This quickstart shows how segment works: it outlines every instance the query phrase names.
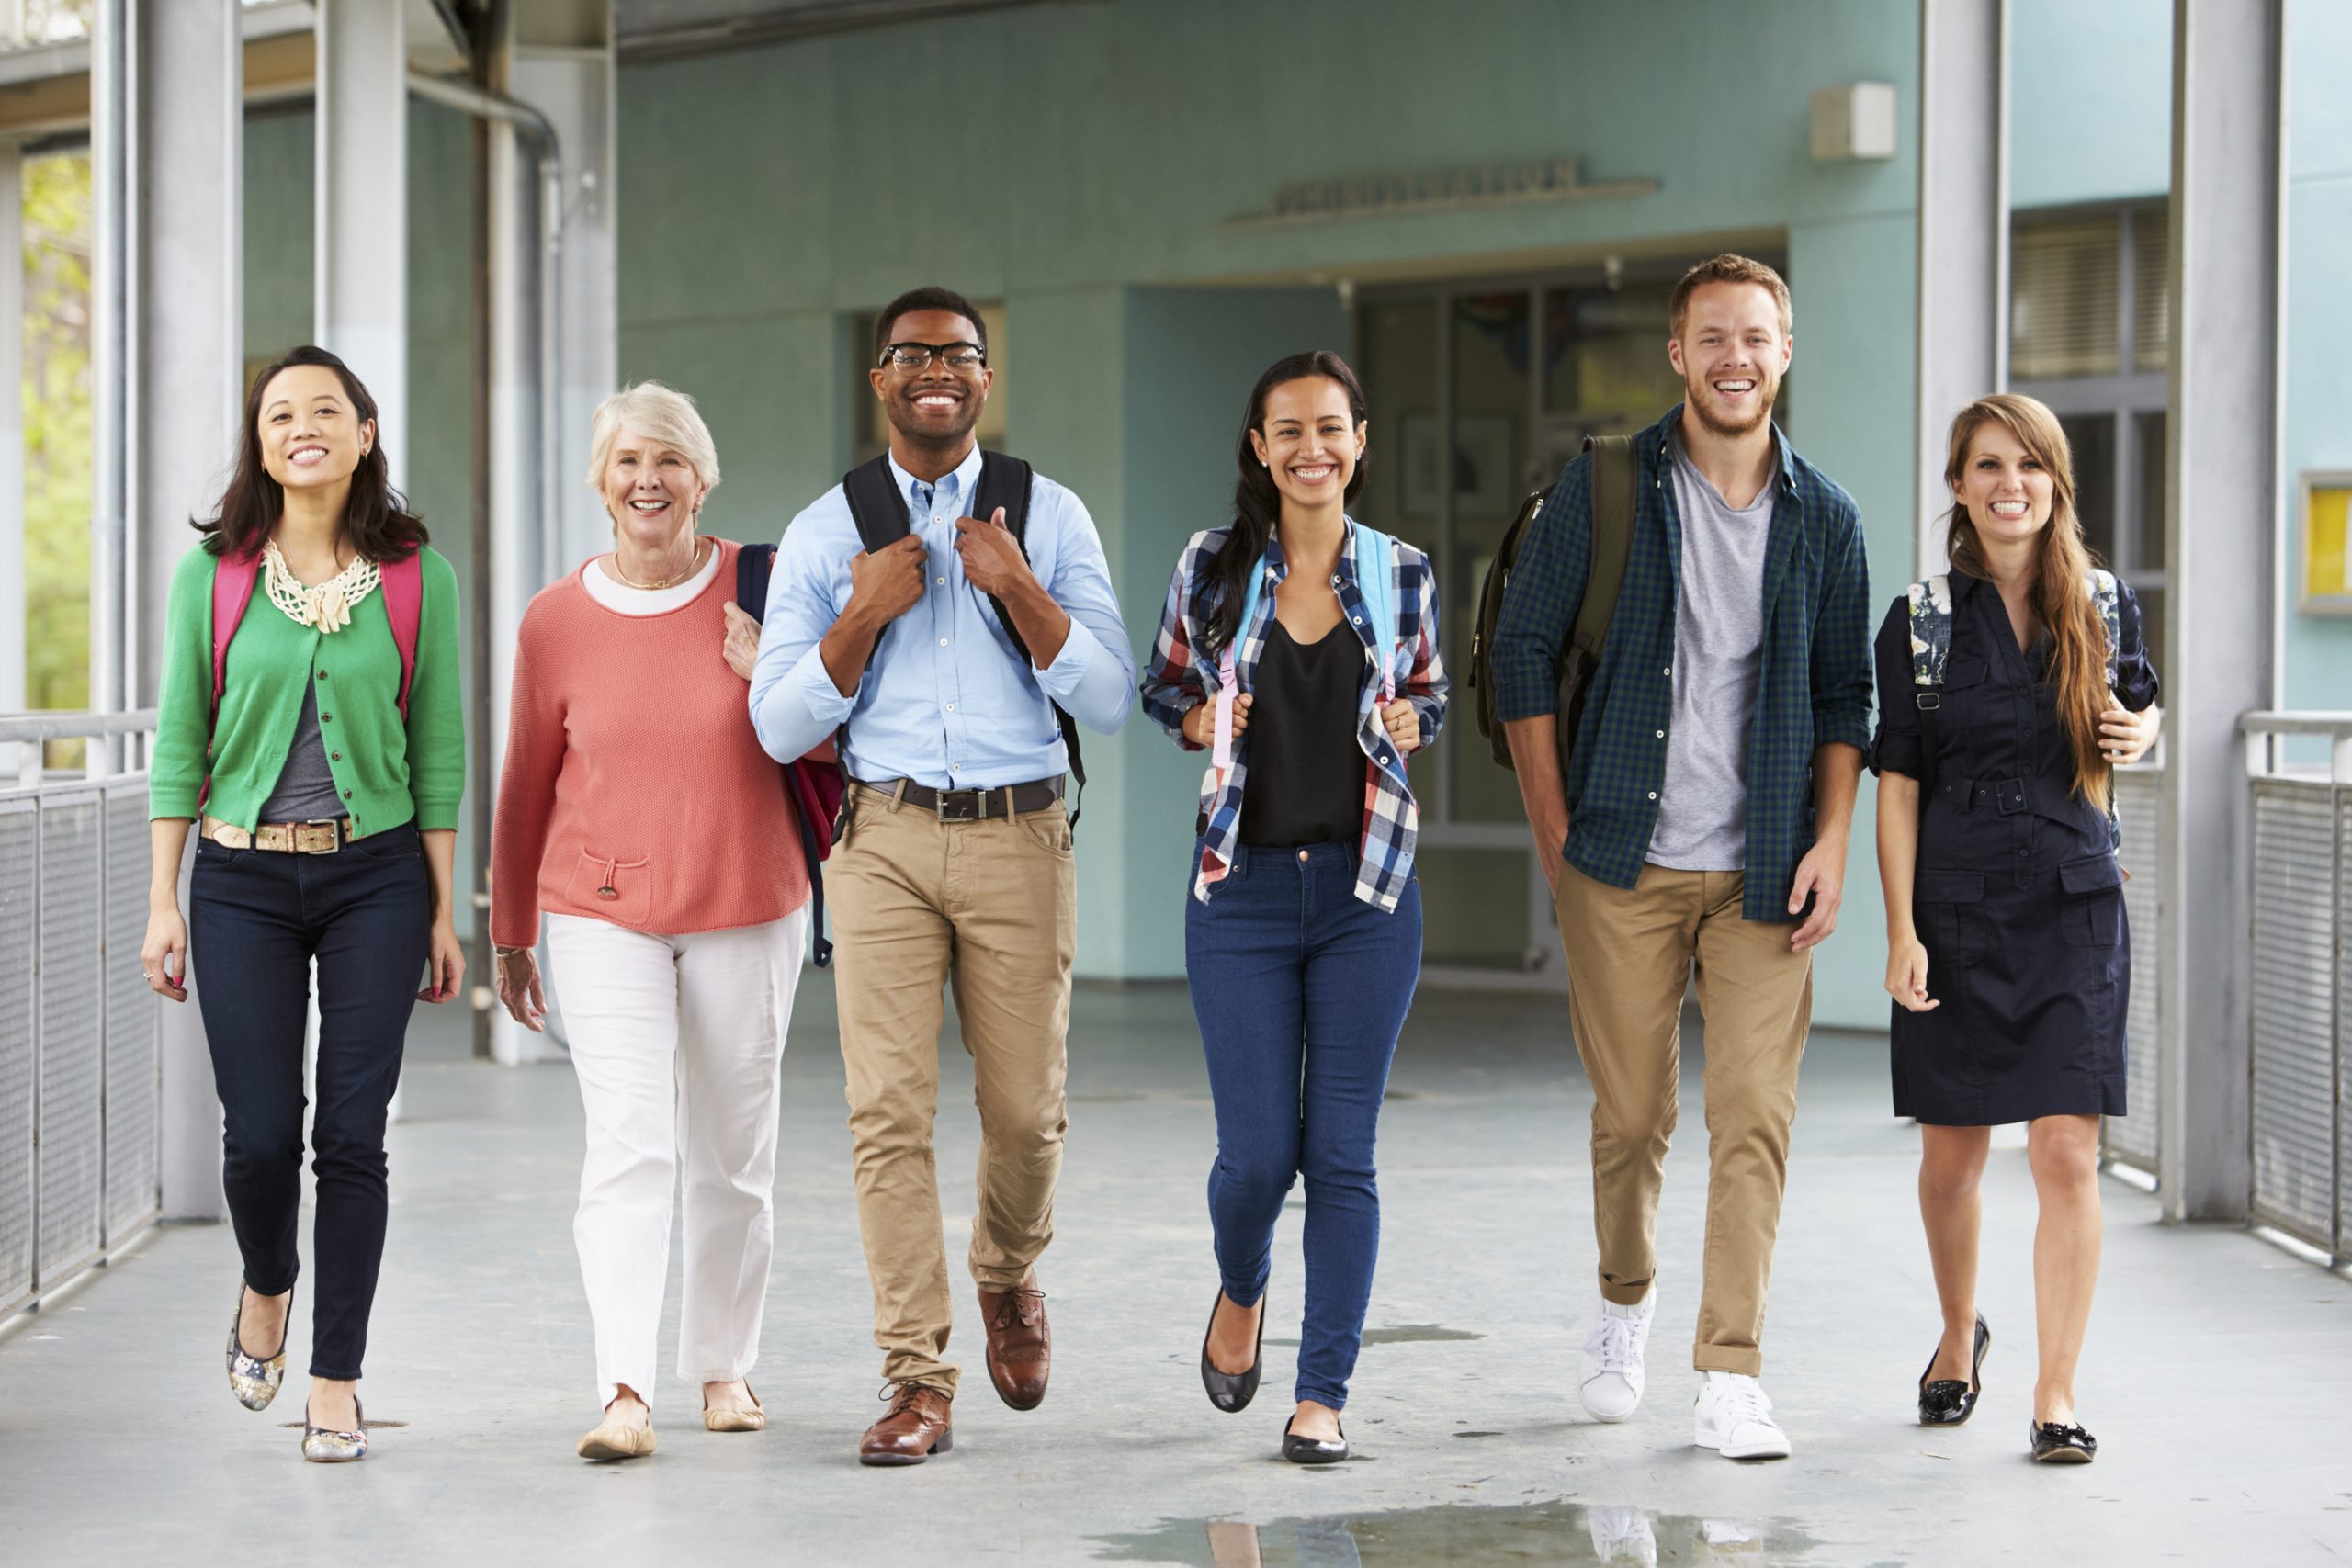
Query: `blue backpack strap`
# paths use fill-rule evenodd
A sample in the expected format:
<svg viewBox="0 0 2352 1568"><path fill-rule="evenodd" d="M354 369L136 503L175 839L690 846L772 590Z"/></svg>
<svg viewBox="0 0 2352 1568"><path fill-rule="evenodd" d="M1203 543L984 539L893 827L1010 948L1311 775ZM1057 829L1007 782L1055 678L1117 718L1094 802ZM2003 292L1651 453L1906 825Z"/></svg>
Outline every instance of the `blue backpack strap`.
<svg viewBox="0 0 2352 1568"><path fill-rule="evenodd" d="M1370 641L1377 658L1383 701L1392 700L1395 688L1395 660L1399 621L1396 587L1396 542L1389 535L1351 520L1355 547L1355 567L1359 590L1370 621Z"/></svg>

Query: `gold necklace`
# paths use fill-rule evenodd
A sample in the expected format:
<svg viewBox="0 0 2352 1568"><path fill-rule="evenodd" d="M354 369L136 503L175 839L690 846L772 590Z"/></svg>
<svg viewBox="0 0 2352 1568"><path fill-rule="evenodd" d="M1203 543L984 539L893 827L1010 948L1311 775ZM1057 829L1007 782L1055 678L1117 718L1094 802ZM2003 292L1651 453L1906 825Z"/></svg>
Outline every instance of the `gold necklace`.
<svg viewBox="0 0 2352 1568"><path fill-rule="evenodd" d="M642 591L658 591L671 587L693 576L702 566L701 552L703 541L696 540L689 567L674 575L657 582L640 583L628 577L621 566L619 551L616 550L611 564L613 574L627 586Z"/></svg>

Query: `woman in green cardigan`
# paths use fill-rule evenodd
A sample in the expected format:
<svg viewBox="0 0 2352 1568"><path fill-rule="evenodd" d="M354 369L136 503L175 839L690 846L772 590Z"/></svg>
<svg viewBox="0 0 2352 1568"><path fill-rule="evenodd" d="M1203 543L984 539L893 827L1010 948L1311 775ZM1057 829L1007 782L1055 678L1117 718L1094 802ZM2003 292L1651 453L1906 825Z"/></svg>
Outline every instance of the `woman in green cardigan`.
<svg viewBox="0 0 2352 1568"><path fill-rule="evenodd" d="M372 398L338 357L303 346L259 374L249 394L235 470L201 543L180 562L169 594L160 716L151 765L152 915L140 958L151 987L183 1003L191 956L224 1121L224 1186L243 1268L226 1358L232 1392L250 1409L265 1409L279 1388L295 1280L304 1111L304 1039L311 964L317 963L321 1024L316 1063L314 1329L302 1454L318 1462L362 1459L368 1446L356 1390L388 1216L385 1126L413 1002L457 997L465 964L453 923L453 856L464 769L455 574L390 485ZM190 825L200 824L187 921L177 906L178 871Z"/></svg>

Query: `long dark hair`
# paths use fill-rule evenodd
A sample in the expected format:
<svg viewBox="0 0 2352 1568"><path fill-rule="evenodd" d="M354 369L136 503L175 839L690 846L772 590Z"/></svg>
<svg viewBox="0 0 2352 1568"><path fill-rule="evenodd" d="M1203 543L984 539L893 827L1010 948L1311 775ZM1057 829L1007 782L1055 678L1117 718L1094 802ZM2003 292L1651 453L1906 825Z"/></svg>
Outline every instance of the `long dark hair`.
<svg viewBox="0 0 2352 1568"><path fill-rule="evenodd" d="M301 345L257 373L246 399L234 470L211 518L191 518L191 525L206 536L202 547L216 556L244 557L260 549L283 513L284 491L264 465L257 422L266 388L280 372L294 367L321 366L337 373L357 421L378 424L377 434L353 472L343 527L359 554L380 564L403 559L428 541L427 530L390 480L377 404L362 382L337 355L314 345Z"/></svg>
<svg viewBox="0 0 2352 1568"><path fill-rule="evenodd" d="M1207 652L1217 652L1240 634L1238 622L1250 575L1258 567L1280 514L1280 494L1267 467L1259 460L1251 436L1262 428L1266 401L1272 389L1295 380L1321 377L1338 384L1347 395L1351 426L1361 428L1369 421L1366 398L1358 377L1339 354L1326 349L1286 355L1267 368L1251 391L1237 447L1238 476L1235 492L1235 516L1228 537L1210 565L1210 578L1223 586L1205 633ZM1363 484L1369 455L1359 458L1343 495L1351 502Z"/></svg>

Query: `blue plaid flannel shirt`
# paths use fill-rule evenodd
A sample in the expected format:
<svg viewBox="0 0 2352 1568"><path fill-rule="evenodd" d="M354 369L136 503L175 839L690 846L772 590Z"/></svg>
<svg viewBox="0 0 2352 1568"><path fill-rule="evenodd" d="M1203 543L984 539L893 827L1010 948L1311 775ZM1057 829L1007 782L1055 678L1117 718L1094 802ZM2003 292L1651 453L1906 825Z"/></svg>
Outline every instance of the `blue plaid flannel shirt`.
<svg viewBox="0 0 2352 1568"><path fill-rule="evenodd" d="M1872 658L1867 563L1858 508L1848 494L1780 437L1779 494L1770 525L1762 582L1764 629L1760 675L1747 751L1747 859L1743 914L1747 919L1784 922L1795 866L1815 840L1812 761L1816 746L1835 743L1869 748ZM1563 859L1597 881L1634 887L1653 838L1672 713L1674 631L1680 581L1682 538L1667 438L1681 407L1635 436L1634 526L1623 585L1587 697L1565 787L1571 822ZM1581 454L1568 464L1524 541L1498 619L1491 656L1497 718L1507 722L1557 711L1557 667L1586 587L1592 548L1590 458Z"/></svg>
<svg viewBox="0 0 2352 1568"><path fill-rule="evenodd" d="M1334 581L1340 604L1367 653L1360 685L1358 741L1366 757L1367 784L1355 897L1387 913L1394 910L1411 875L1418 829L1418 809L1400 758L1378 718L1379 689L1372 637L1356 575L1355 532L1351 526ZM1214 529L1193 535L1181 553L1154 647L1140 683L1143 711L1188 750L1204 750L1182 733L1184 716L1219 690L1217 661L1204 641L1224 590L1209 570L1230 529ZM1434 576L1426 555L1399 540L1394 549L1398 647L1385 650L1393 666L1409 660L1409 667L1396 681L1396 695L1411 703L1419 716L1422 747L1432 744L1443 722L1449 684L1440 658ZM1203 779L1200 808L1206 824L1193 894L1204 902L1229 868L1238 840L1250 735L1235 738L1232 767L1221 776L1213 763ZM1239 635L1235 663L1239 691L1250 692L1275 611L1275 589L1288 570L1278 537L1270 541L1257 618Z"/></svg>

